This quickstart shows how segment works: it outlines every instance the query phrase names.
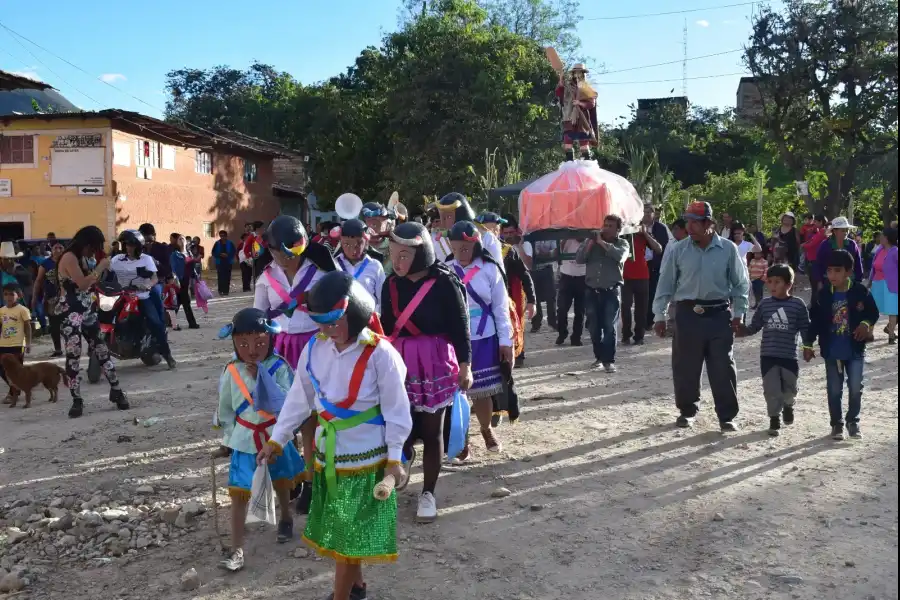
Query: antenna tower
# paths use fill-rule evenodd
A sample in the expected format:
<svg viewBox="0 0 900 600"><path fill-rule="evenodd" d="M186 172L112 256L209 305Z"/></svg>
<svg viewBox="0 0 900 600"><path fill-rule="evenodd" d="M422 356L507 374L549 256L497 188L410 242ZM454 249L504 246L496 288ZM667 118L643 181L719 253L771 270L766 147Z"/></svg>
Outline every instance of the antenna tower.
<svg viewBox="0 0 900 600"><path fill-rule="evenodd" d="M683 54L682 95L687 98L688 63L688 29L687 20L685 18L683 32Z"/></svg>

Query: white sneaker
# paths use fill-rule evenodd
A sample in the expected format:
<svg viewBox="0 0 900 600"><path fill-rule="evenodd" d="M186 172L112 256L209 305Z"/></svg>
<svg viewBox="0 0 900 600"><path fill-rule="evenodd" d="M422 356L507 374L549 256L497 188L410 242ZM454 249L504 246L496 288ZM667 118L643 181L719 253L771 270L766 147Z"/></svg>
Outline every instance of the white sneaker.
<svg viewBox="0 0 900 600"><path fill-rule="evenodd" d="M219 562L219 567L231 572L236 572L240 570L244 567L244 555L242 549L237 549L226 559Z"/></svg>
<svg viewBox="0 0 900 600"><path fill-rule="evenodd" d="M436 500L432 493L428 492L424 492L419 499L416 519L418 523L433 523L437 518L438 514Z"/></svg>
<svg viewBox="0 0 900 600"><path fill-rule="evenodd" d="M609 363L604 365L605 372L608 373L612 374L617 372L617 368L615 364L611 363Z"/></svg>

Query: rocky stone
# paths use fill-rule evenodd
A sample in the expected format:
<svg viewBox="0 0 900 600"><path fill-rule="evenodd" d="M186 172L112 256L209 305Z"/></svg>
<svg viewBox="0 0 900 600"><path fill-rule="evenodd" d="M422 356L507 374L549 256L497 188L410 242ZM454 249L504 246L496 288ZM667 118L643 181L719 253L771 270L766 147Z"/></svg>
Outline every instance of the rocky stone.
<svg viewBox="0 0 900 600"><path fill-rule="evenodd" d="M181 508L180 512L190 518L195 517L205 512L206 508L201 503L192 501L184 504Z"/></svg>
<svg viewBox="0 0 900 600"><path fill-rule="evenodd" d="M63 547L68 548L77 545L77 538L72 535L65 535L60 539L59 544Z"/></svg>
<svg viewBox="0 0 900 600"><path fill-rule="evenodd" d="M716 522L721 522L725 521L725 516L721 513L716 513L713 517L713 521Z"/></svg>
<svg viewBox="0 0 900 600"><path fill-rule="evenodd" d="M127 528L123 527L124 528L120 528L117 532L117 536L122 539L127 540L131 538L131 532L132 531Z"/></svg>
<svg viewBox="0 0 900 600"><path fill-rule="evenodd" d="M24 531L17 527L11 527L7 529L7 537L10 544L15 544L29 537L30 534L28 532Z"/></svg>
<svg viewBox="0 0 900 600"><path fill-rule="evenodd" d="M17 592L25 588L25 582L15 573L8 573L0 579L0 592L4 592L8 593Z"/></svg>
<svg viewBox="0 0 900 600"><path fill-rule="evenodd" d="M778 574L773 577L778 583L789 585L799 585L804 583L804 580L801 576L789 574Z"/></svg>
<svg viewBox="0 0 900 600"><path fill-rule="evenodd" d="M64 498L56 498L49 504L50 508L59 508L64 506L65 500Z"/></svg>
<svg viewBox="0 0 900 600"><path fill-rule="evenodd" d="M139 537L134 544L137 549L143 549L147 547L151 544L151 540L146 537Z"/></svg>
<svg viewBox="0 0 900 600"><path fill-rule="evenodd" d="M194 568L190 568L181 575L180 581L181 589L184 591L192 591L197 589L201 586L201 582L199 574Z"/></svg>
<svg viewBox="0 0 900 600"><path fill-rule="evenodd" d="M101 513L101 517L106 521L123 520L127 519L129 515L127 511L122 509L112 508L114 509L109 509Z"/></svg>
<svg viewBox="0 0 900 600"><path fill-rule="evenodd" d="M66 513L48 525L51 531L65 531L70 529L74 526L75 518L72 513L66 512Z"/></svg>
<svg viewBox="0 0 900 600"><path fill-rule="evenodd" d="M193 521L194 518L183 512L179 512L175 520L174 525L176 528L183 529L189 528Z"/></svg>
<svg viewBox="0 0 900 600"><path fill-rule="evenodd" d="M180 513L180 509L177 507L165 508L161 513L160 517L163 522L168 524L173 525L177 519Z"/></svg>
<svg viewBox="0 0 900 600"><path fill-rule="evenodd" d="M304 559L309 557L309 551L305 548L298 548L293 551L293 558Z"/></svg>
<svg viewBox="0 0 900 600"><path fill-rule="evenodd" d="M154 494L155 490L153 486L149 485L142 485L135 490L135 494L146 495Z"/></svg>
<svg viewBox="0 0 900 600"><path fill-rule="evenodd" d="M57 507L51 507L47 509L47 514L52 518L60 518L68 514L68 512L66 509Z"/></svg>
<svg viewBox="0 0 900 600"><path fill-rule="evenodd" d="M501 487L494 490L491 494L491 498L504 498L508 497L513 493L509 489L504 487Z"/></svg>
<svg viewBox="0 0 900 600"><path fill-rule="evenodd" d="M98 527L103 524L103 518L100 513L90 510L84 510L79 515L79 520L89 527Z"/></svg>

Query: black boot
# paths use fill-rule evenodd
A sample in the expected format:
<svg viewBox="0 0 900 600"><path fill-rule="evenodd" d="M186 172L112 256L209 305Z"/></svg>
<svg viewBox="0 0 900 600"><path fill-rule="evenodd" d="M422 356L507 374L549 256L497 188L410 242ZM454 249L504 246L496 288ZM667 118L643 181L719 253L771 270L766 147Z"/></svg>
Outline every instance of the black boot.
<svg viewBox="0 0 900 600"><path fill-rule="evenodd" d="M581 157L582 160L589 160L591 159L591 155L590 150L582 150Z"/></svg>
<svg viewBox="0 0 900 600"><path fill-rule="evenodd" d="M569 148L566 152L565 159L567 162L574 161L574 150Z"/></svg>
<svg viewBox="0 0 900 600"><path fill-rule="evenodd" d="M312 484L305 481L295 488L296 498L295 510L297 514L305 515L309 514L312 496Z"/></svg>
<svg viewBox="0 0 900 600"><path fill-rule="evenodd" d="M127 398L123 390L119 389L110 389L109 400L120 410L126 410L130 408Z"/></svg>
<svg viewBox="0 0 900 600"><path fill-rule="evenodd" d="M75 397L73 401L72 405L68 413L69 418L77 418L83 416L83 399Z"/></svg>

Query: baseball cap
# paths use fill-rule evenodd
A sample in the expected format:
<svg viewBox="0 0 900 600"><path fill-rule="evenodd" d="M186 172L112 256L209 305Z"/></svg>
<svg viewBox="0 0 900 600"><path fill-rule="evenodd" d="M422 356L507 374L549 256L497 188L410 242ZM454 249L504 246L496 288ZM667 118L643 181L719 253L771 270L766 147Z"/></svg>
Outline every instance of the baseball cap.
<svg viewBox="0 0 900 600"><path fill-rule="evenodd" d="M701 221L706 220L713 220L713 212L710 204L706 202L691 202L685 210L683 217L687 220Z"/></svg>

